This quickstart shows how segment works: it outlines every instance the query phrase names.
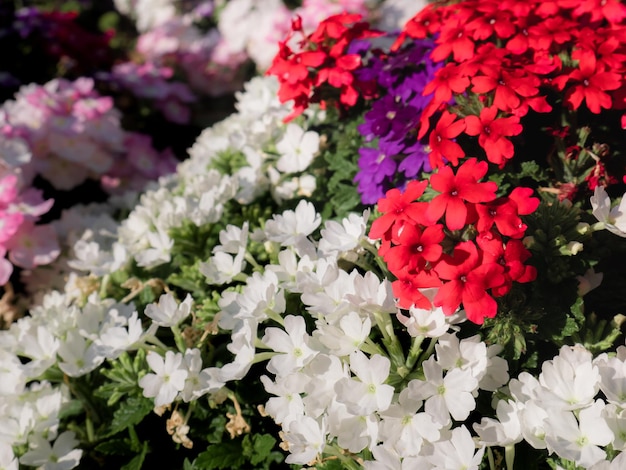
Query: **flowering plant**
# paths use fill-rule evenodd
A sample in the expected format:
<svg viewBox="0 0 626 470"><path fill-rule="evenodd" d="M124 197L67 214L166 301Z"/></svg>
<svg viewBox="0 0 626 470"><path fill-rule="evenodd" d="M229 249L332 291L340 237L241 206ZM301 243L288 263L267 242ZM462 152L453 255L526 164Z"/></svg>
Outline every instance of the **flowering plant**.
<svg viewBox="0 0 626 470"><path fill-rule="evenodd" d="M625 460L623 379L626 355L621 328L623 299L619 294L626 236L623 201L625 167L621 150L624 52L620 41L626 9L617 2L466 1L425 7L398 33L380 33L354 14L332 15L309 33L296 18L269 70L272 76L252 79L237 97L237 112L202 132L177 171L145 191L127 217L118 222L107 214L95 215L89 231L77 238L67 264L75 270L61 290L48 293L28 315L0 334L0 410L0 464L52 468L141 468L155 463L181 469L306 467L387 469L496 468L622 468ZM585 75L592 52L595 74Z"/></svg>

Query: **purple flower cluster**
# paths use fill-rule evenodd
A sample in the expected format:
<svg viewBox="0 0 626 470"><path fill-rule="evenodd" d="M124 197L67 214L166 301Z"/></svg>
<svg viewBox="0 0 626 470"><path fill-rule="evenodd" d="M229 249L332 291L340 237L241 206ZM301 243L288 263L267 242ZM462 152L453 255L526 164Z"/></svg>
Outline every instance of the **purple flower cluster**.
<svg viewBox="0 0 626 470"><path fill-rule="evenodd" d="M426 144L418 141L416 129L421 113L429 101L429 97L423 96L422 92L427 83L432 80L436 71L442 65L431 61L429 55L434 46L432 41L416 42L383 58L374 55L363 69L358 71L358 78L365 81L374 80L378 85L380 95L372 104L371 109L364 116L365 122L357 128L369 146L359 149L359 170L355 178L363 204L375 204L390 188L403 186L407 180L414 179L421 170L430 171Z"/></svg>

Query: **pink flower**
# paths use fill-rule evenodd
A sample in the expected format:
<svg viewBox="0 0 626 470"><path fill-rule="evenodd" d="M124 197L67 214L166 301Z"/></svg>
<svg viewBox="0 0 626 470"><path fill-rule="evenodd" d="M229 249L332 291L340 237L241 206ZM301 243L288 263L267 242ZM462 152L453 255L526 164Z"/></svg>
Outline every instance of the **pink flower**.
<svg viewBox="0 0 626 470"><path fill-rule="evenodd" d="M12 263L26 269L32 269L40 265L48 264L55 260L60 253L60 250L55 229L50 225L36 225L31 221L25 221L19 228L15 235L7 242L5 246L9 251L9 258Z"/></svg>
<svg viewBox="0 0 626 470"><path fill-rule="evenodd" d="M0 210L0 243L4 243L11 239L15 235L18 230L24 219L23 214L19 212L11 212Z"/></svg>

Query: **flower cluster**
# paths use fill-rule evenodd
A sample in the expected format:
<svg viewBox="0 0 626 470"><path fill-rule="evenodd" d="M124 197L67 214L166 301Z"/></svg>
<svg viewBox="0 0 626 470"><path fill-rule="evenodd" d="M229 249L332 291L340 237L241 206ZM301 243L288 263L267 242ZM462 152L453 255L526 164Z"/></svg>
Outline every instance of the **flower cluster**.
<svg viewBox="0 0 626 470"><path fill-rule="evenodd" d="M4 108L0 181L0 248L11 262L44 262L23 229L54 230L64 244L55 263L37 270L25 286L34 299L29 312L0 333L0 467L80 468L289 468L346 469L541 468L616 470L626 465L624 378L625 363L623 296L626 230L623 134L624 7L617 1L464 0L427 6L400 31L381 33L366 26L360 0L304 1L290 27L282 0L232 2L117 0L119 7L137 14L141 48L155 46L154 60L119 67L144 84L132 93L163 102L176 97L182 62L203 64L227 35L236 42L235 53L245 57L275 34L285 33L268 76L254 78L236 95L235 112L201 132L173 174L158 177L173 166L153 149L148 136L121 130L122 111L137 105L128 94L115 103L97 94L89 78L30 87ZM89 144L109 157L110 166L84 171L115 195L104 204L75 205L49 223L50 200L29 187L47 176L34 160L61 159L78 169L93 165ZM138 194L122 194L135 172L157 180ZM50 144L74 131L77 153ZM0 301L0 315L7 311L9 285ZM12 266L0 261L0 282ZM136 157L124 167L115 164L127 155ZM380 14L404 3L390 0ZM124 114L124 124L146 122ZM314 18L326 13L333 15L315 26ZM339 13L337 4L359 12ZM257 12L259 28L250 27Z"/></svg>
<svg viewBox="0 0 626 470"><path fill-rule="evenodd" d="M596 12L593 0L574 5L564 2L555 2L549 6L528 4L521 10L515 1L509 6L499 7L495 3L471 1L439 8L433 7L425 9L408 22L395 47L400 47L406 37L419 40L437 33L431 59L446 63L424 90L424 94L435 93L421 119L419 136L438 128L449 129L455 122L445 120L444 113L430 125L429 119L454 96L469 93L478 98L481 104L463 125L451 132L448 138L456 137L463 132L470 136L479 136L478 142L489 161L503 167L513 155L513 148L507 137L520 134L519 120L530 112L547 113L553 110L552 95L563 96L559 104L573 111L580 110L583 101L591 114L600 114L602 110L622 109L621 98L625 86L621 76L625 65L619 50L619 38L623 33L626 8L618 2L610 2ZM430 162L440 166L445 159L454 163L465 154L457 148L443 152L440 143L434 147Z"/></svg>
<svg viewBox="0 0 626 470"><path fill-rule="evenodd" d="M282 102L293 101L293 111L287 119L292 119L300 114L312 103L319 103L324 107L331 104L338 107L355 105L361 93L367 90L367 84L359 82L353 71L361 65L361 54L350 51L349 46L355 41L376 37L383 33L370 30L368 25L359 14L344 13L332 16L322 21L313 33L305 36L300 18L293 21L291 31L285 40L280 42L280 49L267 73L277 77L280 84L279 97ZM337 90L324 93L324 86ZM298 45L295 50L289 43L293 41Z"/></svg>
<svg viewBox="0 0 626 470"><path fill-rule="evenodd" d="M468 158L455 172L447 165L431 176L429 181L411 181L403 193L396 189L391 190L379 202L378 206L383 215L374 221L369 236L383 239L379 252L396 278L394 290L399 306L408 309L413 305L427 309L432 307L430 301L420 289L439 288L432 304L443 309L444 313L451 316L462 303L469 320L481 324L485 318L494 318L498 309L494 299L509 292L513 282L525 283L535 280L536 273L533 267L523 264L531 255L521 241L527 229L520 216L532 213L539 206L539 199L531 197L532 190L520 187L513 190L509 196L496 197L497 185L493 182L480 182L487 172L487 163ZM429 203L419 201L429 183L437 194Z"/></svg>
<svg viewBox="0 0 626 470"><path fill-rule="evenodd" d="M38 218L48 212L54 202L52 199L44 200L40 191L21 184L17 174L11 172L0 166L0 285L6 285L13 271L13 265L28 269L53 261L61 253L54 229L48 225L36 225ZM8 251L8 260L4 258Z"/></svg>
<svg viewBox="0 0 626 470"><path fill-rule="evenodd" d="M365 141L372 143L360 149L359 171L355 179L364 204L375 204L383 195L385 191L394 187L400 187L408 180L414 179L423 171L430 171L427 142L418 140L415 130L421 115L430 99L422 94L425 84L431 81L435 71L442 67L428 58L434 43L425 40L421 42L414 42L392 56L371 56L364 66L355 72L362 81L376 81L378 98L372 102L371 107L364 115L365 122L358 128Z"/></svg>
<svg viewBox="0 0 626 470"><path fill-rule="evenodd" d="M110 193L144 189L146 183L174 170L177 160L170 151L157 152L152 146L151 138L147 135L123 131L120 122L120 113L114 108L112 97L98 95L92 79L82 78L72 82L62 79L55 79L42 86L32 84L21 88L15 99L3 103L1 119L3 127L0 139L3 151L3 159L0 167L0 253L3 258L0 285L6 285L15 266L28 270L52 263L59 255L62 247L55 228L48 219L56 199L43 197L43 192L37 188L43 178L47 183L48 193L57 194L73 190L91 180ZM43 216L47 218L46 223L40 223ZM3 259L7 254L10 263ZM59 206L66 201L56 201Z"/></svg>

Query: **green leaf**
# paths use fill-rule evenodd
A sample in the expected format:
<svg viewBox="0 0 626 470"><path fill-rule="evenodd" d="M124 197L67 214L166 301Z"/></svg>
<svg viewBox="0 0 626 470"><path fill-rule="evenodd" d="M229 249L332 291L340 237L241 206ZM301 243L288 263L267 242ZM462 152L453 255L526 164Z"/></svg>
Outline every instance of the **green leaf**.
<svg viewBox="0 0 626 470"><path fill-rule="evenodd" d="M230 442L224 442L209 446L207 450L198 455L197 459L195 460L194 465L206 470L221 469L229 469L240 468L247 463L243 454L239 441L232 441Z"/></svg>
<svg viewBox="0 0 626 470"><path fill-rule="evenodd" d="M154 406L153 400L142 396L143 397L131 397L120 403L119 407L115 410L111 424L111 427L107 435L111 436L120 432L130 427L138 424L153 410Z"/></svg>
<svg viewBox="0 0 626 470"><path fill-rule="evenodd" d="M129 443L127 439L112 439L98 444L94 450L105 455L126 455L130 453L130 448Z"/></svg>
<svg viewBox="0 0 626 470"><path fill-rule="evenodd" d="M70 417L80 415L85 411L83 402L80 400L72 400L65 404L64 404L60 411L58 418L61 420L64 420Z"/></svg>
<svg viewBox="0 0 626 470"><path fill-rule="evenodd" d="M251 463L256 466L267 459L271 453L276 443L276 439L268 434L256 434L252 436L246 435L242 442L242 449L244 454L249 458Z"/></svg>
<svg viewBox="0 0 626 470"><path fill-rule="evenodd" d="M141 470L144 461L148 451L148 443L144 442L141 452L133 458L130 462L123 466L122 466L120 470Z"/></svg>

